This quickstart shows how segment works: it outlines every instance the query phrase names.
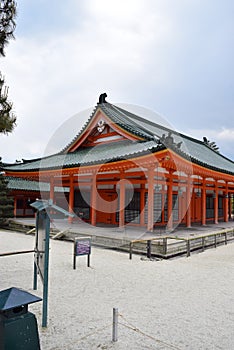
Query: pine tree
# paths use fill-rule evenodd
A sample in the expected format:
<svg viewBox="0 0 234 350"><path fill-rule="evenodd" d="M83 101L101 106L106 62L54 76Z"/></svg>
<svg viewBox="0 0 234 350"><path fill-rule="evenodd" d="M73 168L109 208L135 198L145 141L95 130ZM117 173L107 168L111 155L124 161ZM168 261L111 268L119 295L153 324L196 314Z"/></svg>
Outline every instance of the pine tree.
<svg viewBox="0 0 234 350"><path fill-rule="evenodd" d="M4 84L4 80L1 75L1 72L0 75L0 133L2 133L6 134L13 131L14 128L16 124L16 118L13 112L12 111L12 103L8 101L8 89Z"/></svg>
<svg viewBox="0 0 234 350"><path fill-rule="evenodd" d="M5 57L5 53L4 49L7 44L8 44L10 39L14 39L14 32L16 24L15 22L16 12L16 4L14 0L0 0L0 55Z"/></svg>
<svg viewBox="0 0 234 350"><path fill-rule="evenodd" d="M0 56L5 56L5 52L4 50L10 39L14 38L13 33L15 29L16 5L15 0L0 0ZM0 71L0 133L6 133L12 132L16 124L16 118L12 111L12 103L8 99L8 88L4 84L4 79ZM13 199L9 197L8 183L6 178L1 171L1 157L0 159L0 224L1 226L5 224L7 218L13 217Z"/></svg>
<svg viewBox="0 0 234 350"><path fill-rule="evenodd" d="M14 38L15 22L14 20L16 16L16 4L14 0L0 0L0 56L5 56L4 48L8 44L9 40ZM16 124L16 118L12 110L12 103L8 99L8 88L4 84L4 79L0 71L0 133L5 133L12 132Z"/></svg>

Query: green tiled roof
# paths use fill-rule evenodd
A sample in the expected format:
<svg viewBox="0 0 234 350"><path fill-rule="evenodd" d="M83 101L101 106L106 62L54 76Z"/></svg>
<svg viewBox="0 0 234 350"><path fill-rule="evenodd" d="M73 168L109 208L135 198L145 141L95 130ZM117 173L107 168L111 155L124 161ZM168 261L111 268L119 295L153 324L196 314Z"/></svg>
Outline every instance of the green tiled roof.
<svg viewBox="0 0 234 350"><path fill-rule="evenodd" d="M105 102L103 109L110 118L114 121L117 117L121 120L121 127L122 127L136 135L142 136L146 139L152 139L152 135L154 140L161 139L170 132L174 140L175 144L181 143L180 148L172 147L165 143L166 147L173 148L176 152L185 157L191 159L191 161L200 165L216 170L227 173L234 174L234 162L216 152L203 142L177 132L166 127L158 124L136 115L119 107L106 103ZM140 128L141 132L138 132ZM123 126L126 125L126 128Z"/></svg>
<svg viewBox="0 0 234 350"><path fill-rule="evenodd" d="M234 174L234 162L223 156L212 149L205 143L180 133L136 115L128 111L109 103L103 103L97 105L89 119L74 140L59 153L48 157L31 161L26 161L20 164L15 164L10 166L6 166L4 170L15 171L30 171L65 168L111 162L123 159L140 156L148 152L156 152L165 148L170 148L185 158L190 160L195 163L214 170L230 174ZM92 148L80 148L76 151L71 153L65 153L69 148L84 132L98 109L105 113L109 119L120 127L133 135L140 137L142 141L131 141L129 140L99 145ZM173 143L167 142L166 138L170 134L173 139Z"/></svg>
<svg viewBox="0 0 234 350"><path fill-rule="evenodd" d="M49 192L50 190L50 184L48 183L40 182L40 183L36 181L31 181L24 179L13 177L7 177L8 184L8 188L11 190L23 190L28 191ZM69 192L69 190L68 188L56 187L54 189L55 192Z"/></svg>
<svg viewBox="0 0 234 350"><path fill-rule="evenodd" d="M84 148L72 153L62 154L58 154L48 157L43 158L34 162L19 164L10 166L5 168L5 170L26 171L35 171L39 169L43 170L48 169L55 169L73 167L96 164L104 162L108 162L120 160L127 159L131 156L139 156L140 154L144 154L154 149L161 148L155 141L140 142L122 141L117 143L108 144L108 148L106 145L98 145L92 148Z"/></svg>

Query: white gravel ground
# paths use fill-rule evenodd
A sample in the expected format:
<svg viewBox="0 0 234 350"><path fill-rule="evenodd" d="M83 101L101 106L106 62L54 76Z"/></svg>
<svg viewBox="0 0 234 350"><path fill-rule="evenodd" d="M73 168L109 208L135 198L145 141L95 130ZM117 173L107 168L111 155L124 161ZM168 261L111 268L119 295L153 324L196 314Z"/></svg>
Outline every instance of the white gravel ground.
<svg viewBox="0 0 234 350"><path fill-rule="evenodd" d="M230 350L234 349L234 247L233 243L193 255L189 258L184 257L166 261L157 261L141 260L140 255L134 255L130 261L127 254L102 249L92 248L90 269L86 264L86 257L77 257L77 269L73 271L73 244L69 242L50 240L49 302L48 327L44 330L41 326L42 302L29 306L31 312L35 313L38 321L41 346L42 350L76 350L109 349L123 350L170 349L185 349L194 350L217 349ZM0 290L12 287L17 287L42 297L42 282L38 279L38 290L33 292L33 254L24 254L5 257L0 257ZM35 237L8 231L0 231L0 253L18 250L33 249ZM112 343L112 307L117 307L119 311L118 342Z"/></svg>

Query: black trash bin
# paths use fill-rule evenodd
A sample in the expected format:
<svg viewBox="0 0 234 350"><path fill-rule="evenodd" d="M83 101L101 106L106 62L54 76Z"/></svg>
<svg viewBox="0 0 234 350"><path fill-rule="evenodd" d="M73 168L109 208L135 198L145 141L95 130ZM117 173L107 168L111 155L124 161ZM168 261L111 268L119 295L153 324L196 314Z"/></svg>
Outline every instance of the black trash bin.
<svg viewBox="0 0 234 350"><path fill-rule="evenodd" d="M37 322L36 318L34 314L28 311L28 304L34 303L43 300L38 297L20 289L13 287L5 290L0 291L0 350L40 350L40 346Z"/></svg>

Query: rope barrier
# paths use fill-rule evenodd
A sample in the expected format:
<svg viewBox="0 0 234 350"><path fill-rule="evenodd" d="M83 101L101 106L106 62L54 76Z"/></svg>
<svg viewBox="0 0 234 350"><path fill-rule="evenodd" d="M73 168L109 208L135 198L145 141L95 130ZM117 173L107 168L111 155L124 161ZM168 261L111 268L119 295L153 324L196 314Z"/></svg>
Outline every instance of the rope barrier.
<svg viewBox="0 0 234 350"><path fill-rule="evenodd" d="M144 336L147 337L152 340L156 341L156 342L161 344L167 347L173 349L180 350L182 350L178 347L156 338L142 331L137 327L128 322L122 314L118 314L124 321L128 323L129 324L120 323L119 321L119 324L127 328L139 333Z"/></svg>
<svg viewBox="0 0 234 350"><path fill-rule="evenodd" d="M32 253L36 251L34 250L26 250L24 251L18 251L12 252L0 253L0 257L3 256L17 255L19 254Z"/></svg>
<svg viewBox="0 0 234 350"><path fill-rule="evenodd" d="M95 334L100 333L98 332L102 331L107 328L112 326L112 324L109 324L101 328L97 329L93 332L86 335L77 340L76 341L76 342L80 342Z"/></svg>
<svg viewBox="0 0 234 350"><path fill-rule="evenodd" d="M142 331L137 327L131 324L122 314L118 313L118 317L119 315L127 324L119 322L117 323L120 325L126 328L134 331L166 347L175 350L182 350L178 347L161 340L154 337ZM112 326L112 323L109 324L103 327L96 329L92 332L87 334L80 338L76 340L76 343L78 343L108 328Z"/></svg>

